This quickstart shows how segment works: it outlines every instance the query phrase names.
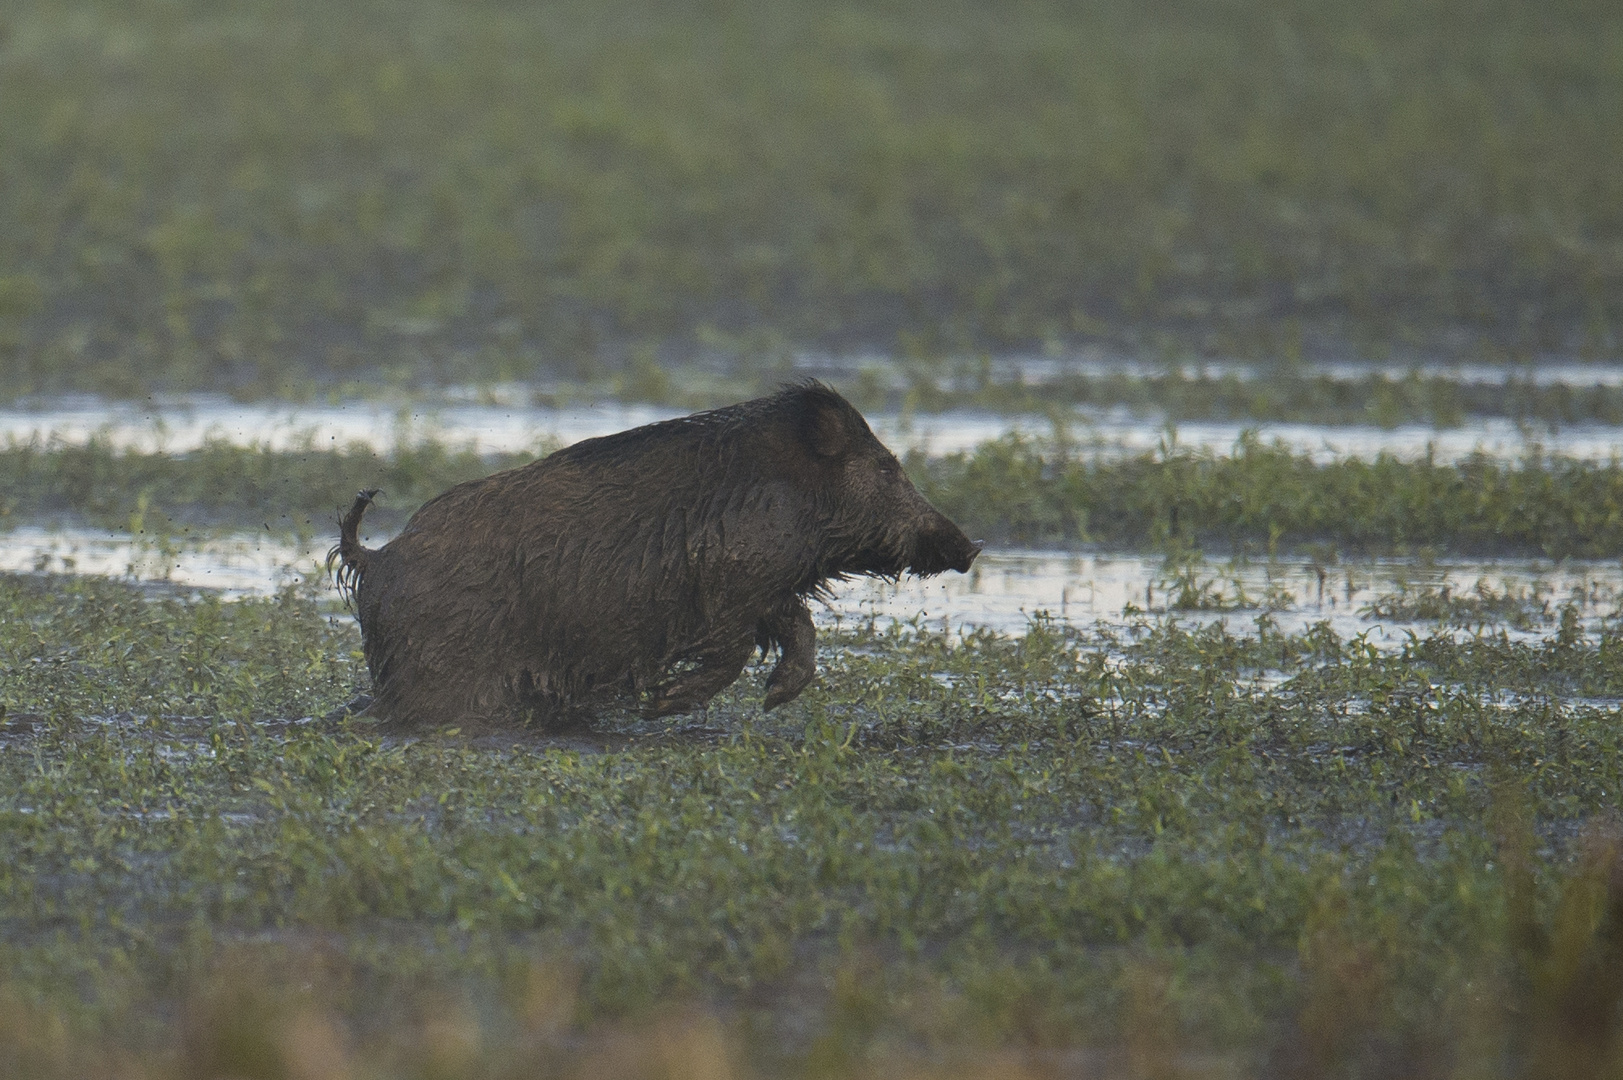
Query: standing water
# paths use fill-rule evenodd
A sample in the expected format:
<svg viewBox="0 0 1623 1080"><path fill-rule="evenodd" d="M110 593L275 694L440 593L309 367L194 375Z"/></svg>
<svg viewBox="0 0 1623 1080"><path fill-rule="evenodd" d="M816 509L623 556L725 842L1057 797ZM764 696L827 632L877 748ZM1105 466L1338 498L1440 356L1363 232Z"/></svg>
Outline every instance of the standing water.
<svg viewBox="0 0 1623 1080"><path fill-rule="evenodd" d="M1174 614L1187 621L1224 623L1248 630L1264 615L1287 632L1325 621L1343 637L1365 632L1377 645L1402 643L1407 631L1427 625L1413 605L1377 607L1385 597L1463 598L1470 609L1522 612L1509 631L1513 637L1536 638L1551 633L1561 603L1581 597L1586 622L1609 615L1623 598L1623 567L1615 562L1565 561L1378 560L1327 567L1304 559L1223 563L1191 562L1169 565L1156 555L986 550L969 573L888 582L863 578L832 585L829 601L813 608L825 626L864 620L915 622L928 628L961 631L980 628L1019 634L1036 618L1079 626L1126 622L1141 614ZM229 596L265 594L302 580L311 580L337 604L324 570L326 554L335 537L304 541L262 533L153 538L103 530L24 527L9 532L0 546L0 571L89 574L220 591Z"/></svg>
<svg viewBox="0 0 1623 1080"><path fill-rule="evenodd" d="M273 449L340 449L357 443L382 451L430 440L487 453L531 452L681 415L680 410L641 404L612 403L559 407L520 403L500 404L357 401L334 404L238 403L222 396L198 395L113 404L90 398L60 401L48 409L0 408L0 442L81 444L95 438L117 448L180 454L213 442ZM1278 443L1321 461L1386 453L1413 459L1430 453L1438 462L1454 462L1476 453L1515 459L1532 451L1601 461L1613 457L1623 443L1620 428L1578 424L1554 432L1529 429L1508 420L1490 419L1446 430L1417 424L1391 428L1217 421L1184 422L1171 429L1162 421L1135 416L1123 409L1077 409L1061 419L1067 440L1082 450L1105 456L1133 455L1172 445L1199 452L1229 453L1243 434L1252 433L1265 444ZM1008 434L1046 437L1055 434L1055 417L1044 415L1006 415L969 411L930 414L872 413L868 417L877 435L898 453L914 448L932 454L954 453Z"/></svg>
<svg viewBox="0 0 1623 1080"><path fill-rule="evenodd" d="M1373 641L1401 641L1420 607L1376 603L1382 595L1478 596L1458 610L1522 608L1514 633L1540 635L1562 599L1582 592L1592 619L1623 590L1623 570L1611 563L1393 561L1326 567L1303 560L1169 566L1153 555L990 550L969 574L889 583L862 580L836 585L819 618L826 623L869 618L1020 633L1035 617L1081 625L1170 611L1182 618L1249 625L1264 613L1285 629L1327 620L1342 635L1367 632ZM489 452L536 451L678 415L672 408L615 403L561 407L534 405L523 394L506 401L356 401L336 404L238 403L219 396L197 395L126 403L66 399L47 408L0 408L0 440L46 446L80 444L95 438L117 448L180 454L216 441L278 450L342 448L357 443L384 451L429 440ZM1383 453L1448 461L1478 453L1510 458L1536 451L1607 460L1618 452L1620 428L1578 426L1535 438L1508 421L1485 421L1450 430L1204 422L1168 427L1118 411L1080 410L1061 422L1071 446L1104 456L1134 454L1171 446L1227 454L1246 431L1322 460ZM319 579L330 538L299 540L271 532L200 536L136 536L121 532L24 526L0 535L0 570L80 573L163 581L239 595L271 591L302 578ZM1053 417L953 412L929 415L875 414L869 417L879 436L897 451L955 452L1010 433L1047 437L1056 434Z"/></svg>

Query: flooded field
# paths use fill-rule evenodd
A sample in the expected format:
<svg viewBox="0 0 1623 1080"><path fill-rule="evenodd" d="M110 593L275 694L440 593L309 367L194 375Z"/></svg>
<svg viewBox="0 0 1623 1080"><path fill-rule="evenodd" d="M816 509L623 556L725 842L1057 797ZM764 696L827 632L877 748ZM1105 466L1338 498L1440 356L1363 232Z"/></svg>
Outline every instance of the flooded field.
<svg viewBox="0 0 1623 1080"><path fill-rule="evenodd" d="M1462 385L1503 386L1511 384L1581 388L1623 386L1623 367L1604 363L1580 363L1564 356L1541 357L1536 364L1440 363L1421 360L1414 363L1373 363L1366 361L1305 362L1290 367L1291 375L1302 378L1323 378L1351 382L1372 377L1397 380L1412 377L1448 380ZM1236 379L1247 383L1269 378L1277 370L1265 364L1235 360L1207 359L1174 361L1152 360L1103 348L1084 348L1064 356L1009 355L986 359L984 373L997 382L1017 381L1029 385L1043 385L1069 376L1151 378L1172 375L1186 379ZM882 354L840 356L806 351L794 357L795 371L822 378L852 377L866 371L901 378L895 360ZM984 365L967 357L959 362L946 361L944 368L980 373Z"/></svg>
<svg viewBox="0 0 1623 1080"><path fill-rule="evenodd" d="M215 442L280 450L342 448L356 443L384 451L431 440L484 453L531 452L681 415L682 409L613 402L556 407L510 402L354 401L336 404L238 403L224 396L196 395L136 403L78 399L60 401L46 408L0 408L0 443L81 444L96 438L116 448L181 453ZM1381 454L1451 463L1477 453L1510 460L1534 453L1607 461L1623 448L1623 428L1596 423L1551 428L1484 417L1451 429L1409 423L1393 427L1187 420L1174 426L1121 409L1076 408L1051 415L1007 415L961 410L930 414L873 413L868 417L879 437L899 453L914 448L934 455L961 451L1010 433L1047 438L1058 437L1102 457L1133 455L1167 446L1226 454L1246 432L1324 461Z"/></svg>
<svg viewBox="0 0 1623 1080"><path fill-rule="evenodd" d="M1249 633L1264 614L1285 632L1297 632L1324 620L1343 638L1366 632L1373 644L1392 645L1441 621L1465 630L1486 622L1516 638L1535 640L1549 633L1564 603L1577 599L1585 623L1611 615L1623 598L1623 563L1587 561L1376 560L1325 566L1303 558L1248 561L1169 561L1151 554L987 550L969 574L894 582L860 579L834 585L829 602L813 605L819 621L829 625L867 620L912 622L951 631L985 628L1008 634L1021 634L1036 617L1082 627L1123 621L1139 614L1174 613L1190 623L1222 622ZM152 537L107 530L24 527L0 534L0 571L81 574L216 590L233 597L265 595L305 578L324 583L329 536L302 540L266 533Z"/></svg>
<svg viewBox="0 0 1623 1080"><path fill-rule="evenodd" d="M134 927L204 926L218 941L309 925L376 961L379 981L437 963L451 986L547 933L576 939L585 1001L625 970L651 985L674 985L741 943L750 967L719 969L740 985L839 985L845 927L874 942L896 933L980 963L967 926L1070 951L1062 972L1090 1016L1134 971L1090 984L1097 957L1136 939L1182 942L1214 976L1210 997L1245 1001L1333 900L1395 938L1380 948L1433 966L1381 977L1434 986L1518 885L1482 822L1525 810L1552 911L1588 887L1572 870L1590 819L1616 808L1623 587L1623 477L1614 463L1620 428L1523 429L1496 419L1451 429L1278 424L1251 429L1294 453L1244 447L1239 423L1183 423L1175 431L1120 410L1046 416L959 412L871 417L889 445L940 454L909 465L922 490L975 535L995 539L968 575L840 582L818 604L818 678L799 700L764 714L759 664L702 711L666 721L596 714L586 728L379 738L371 720L327 721L369 686L356 626L324 572L335 512L362 485L390 492L366 542L380 546L424 498L532 452L674 415L646 404L546 408L517 401L252 405L195 397L143 407L90 402L0 413L11 477L0 493L0 760L11 828L0 883L15 941L65 969L101 943L63 945L55 928L100 905ZM1011 431L1042 440L950 456ZM384 921L430 946L368 936ZM1513 805L1501 798L1500 776L1527 777ZM139 964L163 971L168 946L150 945ZM1278 558L1202 557L1208 551L1278 551ZM1564 551L1612 558L1551 560L1528 553ZM1600 461L1521 460L1543 450ZM1501 460L1445 466L1476 452Z"/></svg>

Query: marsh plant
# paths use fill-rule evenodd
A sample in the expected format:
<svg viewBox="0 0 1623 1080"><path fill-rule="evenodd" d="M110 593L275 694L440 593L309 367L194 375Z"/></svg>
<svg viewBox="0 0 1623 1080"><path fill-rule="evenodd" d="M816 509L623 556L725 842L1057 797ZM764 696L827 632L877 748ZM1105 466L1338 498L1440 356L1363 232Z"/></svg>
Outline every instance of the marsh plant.
<svg viewBox="0 0 1623 1080"><path fill-rule="evenodd" d="M7 1006L0 1047L12 1075L357 1076L872 1074L892 1069L1070 1071L1100 1067L1146 1075L1459 1075L1596 1075L1617 1065L1615 953L1623 936L1614 808L1623 779L1614 700L1623 693L1623 620L1561 620L1544 639L1437 631L1388 651L1320 625L1287 635L1262 611L1248 631L1154 615L1081 630L1039 619L1018 637L871 622L824 634L820 681L797 702L763 717L756 670L704 713L663 722L610 713L572 732L382 739L365 722L321 719L363 685L352 625L323 611L309 585L241 602L159 586L23 575L0 578L0 949Z"/></svg>
<svg viewBox="0 0 1623 1080"><path fill-rule="evenodd" d="M1532 453L1512 462L1478 454L1455 463L1384 455L1324 462L1247 434L1224 456L1176 447L1125 457L1102 456L1062 435L1048 440L1012 435L966 451L931 457L912 452L904 459L908 474L926 497L972 534L1003 544L1152 550L1172 553L1204 551L1259 559L1296 550L1316 558L1328 577L1339 555L1433 554L1609 558L1623 548L1623 464ZM78 445L33 441L0 446L0 525L48 522L95 524L163 537L191 530L264 528L283 535L332 535L339 513L362 487L385 491L367 521L384 532L398 528L420 504L453 484L533 460L531 453L485 455L427 440L382 452L368 447L272 449L214 443L183 455L118 449L103 440Z"/></svg>

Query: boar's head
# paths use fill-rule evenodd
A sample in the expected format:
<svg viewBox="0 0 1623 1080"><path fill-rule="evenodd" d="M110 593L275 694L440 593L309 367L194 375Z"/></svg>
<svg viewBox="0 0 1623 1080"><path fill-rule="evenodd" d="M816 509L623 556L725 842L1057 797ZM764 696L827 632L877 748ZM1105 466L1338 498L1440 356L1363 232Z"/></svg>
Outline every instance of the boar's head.
<svg viewBox="0 0 1623 1080"><path fill-rule="evenodd" d="M950 570L967 573L984 543L970 540L959 527L929 503L911 483L898 459L876 438L860 413L837 393L817 383L799 387L797 417L800 439L818 464L820 517L823 527L825 571L832 576L859 574L893 577L907 571L924 577Z"/></svg>

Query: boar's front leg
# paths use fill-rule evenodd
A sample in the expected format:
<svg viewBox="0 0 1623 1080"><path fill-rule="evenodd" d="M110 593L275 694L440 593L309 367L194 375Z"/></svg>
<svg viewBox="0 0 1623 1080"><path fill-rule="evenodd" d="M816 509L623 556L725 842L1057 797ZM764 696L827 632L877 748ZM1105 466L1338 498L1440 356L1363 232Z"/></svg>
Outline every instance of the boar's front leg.
<svg viewBox="0 0 1623 1080"><path fill-rule="evenodd" d="M658 717L695 710L706 704L711 698L738 678L754 649L754 641L745 635L735 641L713 646L690 656L697 666L655 691L645 710L649 717Z"/></svg>
<svg viewBox="0 0 1623 1080"><path fill-rule="evenodd" d="M763 708L769 711L797 697L813 679L816 671L815 652L816 632L810 611L805 602L798 597L791 596L759 623L756 642L764 649L775 643L781 649L781 658L768 678Z"/></svg>

